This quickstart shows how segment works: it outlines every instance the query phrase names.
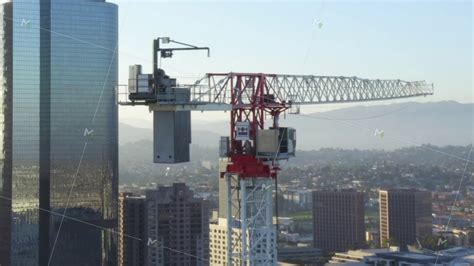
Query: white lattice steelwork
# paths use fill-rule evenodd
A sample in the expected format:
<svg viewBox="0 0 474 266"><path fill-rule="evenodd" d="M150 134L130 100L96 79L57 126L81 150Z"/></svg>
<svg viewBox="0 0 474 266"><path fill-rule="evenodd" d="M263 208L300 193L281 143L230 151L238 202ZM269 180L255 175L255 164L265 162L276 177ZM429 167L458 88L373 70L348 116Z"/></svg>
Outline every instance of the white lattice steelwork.
<svg viewBox="0 0 474 266"><path fill-rule="evenodd" d="M359 102L394 99L429 95L433 95L433 85L422 81L415 81L368 79L354 77L332 76L294 75L260 74L265 77L263 81L268 93L275 99L296 105ZM126 105L147 104L151 110L204 110L213 111L232 110L232 90L236 83L236 77L246 76L248 74L236 73L224 73L222 74L208 74L202 79L191 85L181 86L190 89L191 101L182 103L172 100L178 98L174 93L158 93L160 99L165 99L155 103L130 102L127 97L126 87L119 87L119 104ZM252 95L252 90L259 85L254 83L255 79L250 78L243 81L246 87L243 91Z"/></svg>
<svg viewBox="0 0 474 266"><path fill-rule="evenodd" d="M276 242L276 230L273 224L273 202L272 197L273 183L271 179L265 178L259 178L241 179L235 175L227 175L228 196L228 228L227 232L228 262L229 265L276 265L277 261ZM240 241L233 241L236 235Z"/></svg>
<svg viewBox="0 0 474 266"><path fill-rule="evenodd" d="M433 88L432 84L428 84L424 81L417 81L411 82L400 80L381 80L377 79L373 80L354 77L332 76L292 75L264 74L266 78L266 85L271 93L279 100L290 101L295 104L313 104L366 101L380 100L401 98L419 96L424 96L433 94ZM221 104L230 103L231 91L234 79L239 73L226 73L224 74L209 74L201 80L190 86L191 90L192 102L199 103L199 102ZM255 85L248 81L248 85L253 87Z"/></svg>

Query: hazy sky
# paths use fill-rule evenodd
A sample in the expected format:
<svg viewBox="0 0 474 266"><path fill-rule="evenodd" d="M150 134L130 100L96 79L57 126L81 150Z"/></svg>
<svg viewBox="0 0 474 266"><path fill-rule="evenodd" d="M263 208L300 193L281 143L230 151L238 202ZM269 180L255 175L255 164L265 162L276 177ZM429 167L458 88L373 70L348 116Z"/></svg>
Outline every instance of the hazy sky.
<svg viewBox="0 0 474 266"><path fill-rule="evenodd" d="M195 2L130 1L116 0L120 8L120 84L126 84L128 76L128 64L142 64L146 72L151 72L152 40L159 36L168 36L176 40L198 45L211 47L211 57L207 58L205 52L177 52L172 59L165 59L162 66L170 74L177 77L180 83L193 82L208 72L219 72L236 71L296 74L333 75L358 76L368 78L415 80L424 80L435 84L435 96L414 100L423 101L453 100L465 103L473 102L472 5L472 1L423 1L361 2L357 1L269 2ZM148 117L143 109L121 108L121 118ZM333 107L344 107L348 105L333 105ZM322 22L322 28L318 27L317 22ZM205 117L197 114L198 119Z"/></svg>

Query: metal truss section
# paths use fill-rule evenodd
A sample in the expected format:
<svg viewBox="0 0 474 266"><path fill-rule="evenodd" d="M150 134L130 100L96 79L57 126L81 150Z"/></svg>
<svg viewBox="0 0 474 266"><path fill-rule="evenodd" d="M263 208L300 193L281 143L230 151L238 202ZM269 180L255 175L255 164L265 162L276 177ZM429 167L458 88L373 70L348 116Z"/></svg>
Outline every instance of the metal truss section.
<svg viewBox="0 0 474 266"><path fill-rule="evenodd" d="M424 96L433 94L433 86L427 84L423 81L410 82L399 80L375 80L363 79L355 77L306 76L282 76L278 75L270 81L268 85L277 89L273 90L279 94L278 98L287 99L296 104L314 104L342 102L354 102L401 98L419 96Z"/></svg>
<svg viewBox="0 0 474 266"><path fill-rule="evenodd" d="M252 95L252 91L263 81L266 92L269 101L285 102L295 104L315 104L370 101L432 95L433 93L433 84L428 84L424 81L417 81L411 82L400 80L372 80L355 77L331 76L296 75L257 74L240 73L211 73L191 86L191 102L195 104L202 103L237 104L233 100L232 95L232 91L239 82L243 82L245 90L242 90L241 104L246 104L245 99Z"/></svg>
<svg viewBox="0 0 474 266"><path fill-rule="evenodd" d="M287 75L252 73L210 73L191 85L177 85L181 88L189 89L190 101L179 101L179 92L173 89L168 92L155 92L158 100L154 102L140 101L131 101L127 98L128 90L126 86L117 86L117 100L120 105L147 105L151 111L224 111L245 107L259 100L252 97L261 93L267 107L271 107L271 103L293 105L361 102L433 95L433 84L429 84L424 81L382 80L378 79L373 80L354 77L333 76ZM257 91L263 88L261 92Z"/></svg>
<svg viewBox="0 0 474 266"><path fill-rule="evenodd" d="M241 248L242 244L240 240L241 239L240 216L240 210L239 190L240 185L238 175L228 174L225 176L227 185L227 240L227 265L241 265Z"/></svg>
<svg viewBox="0 0 474 266"><path fill-rule="evenodd" d="M276 233L276 229L273 225L273 206L272 201L273 183L272 179L262 178L240 179L237 175L228 176L228 227L227 233L228 259L228 265L243 265L247 266L260 265L277 265ZM235 241L237 235L239 241ZM238 208L236 212L234 208Z"/></svg>

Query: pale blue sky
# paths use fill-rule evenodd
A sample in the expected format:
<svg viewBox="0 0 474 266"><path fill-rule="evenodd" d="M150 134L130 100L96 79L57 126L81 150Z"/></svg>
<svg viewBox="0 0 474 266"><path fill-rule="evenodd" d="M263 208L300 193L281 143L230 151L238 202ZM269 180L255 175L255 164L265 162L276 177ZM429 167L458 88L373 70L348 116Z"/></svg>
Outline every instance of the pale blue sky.
<svg viewBox="0 0 474 266"><path fill-rule="evenodd" d="M394 1L390 2L382 1L361 2L357 1L313 1L295 3L291 2L188 2L130 1L117 0L120 10L120 83L126 84L128 64L143 64L148 73L151 68L151 49L152 39L163 35L180 41L211 47L211 57L207 58L205 52L188 52L176 53L175 57L164 62L162 66L169 73L178 77L181 82L192 82L207 72L217 72L236 71L299 74L359 76L369 78L398 78L406 80L424 80L435 84L435 96L418 100L423 101L455 100L461 102L473 102L472 2L468 1ZM313 24L314 19L323 22L322 29Z"/></svg>

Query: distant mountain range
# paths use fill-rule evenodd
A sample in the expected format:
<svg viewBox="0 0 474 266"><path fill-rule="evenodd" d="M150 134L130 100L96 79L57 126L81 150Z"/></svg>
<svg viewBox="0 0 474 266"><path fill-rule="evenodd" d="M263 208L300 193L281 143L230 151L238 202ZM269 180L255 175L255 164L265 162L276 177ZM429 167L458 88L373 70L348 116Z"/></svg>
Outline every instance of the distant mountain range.
<svg viewBox="0 0 474 266"><path fill-rule="evenodd" d="M363 106L353 107L324 112L305 115L288 115L280 120L280 125L297 128L297 148L301 150L307 150L325 148L364 149L393 149L421 144L430 144L439 146L454 145L468 145L474 141L474 104L463 104L449 101L445 102L421 103L412 102L397 104L371 106L367 107ZM205 147L217 147L219 136L228 135L228 125L225 121L214 122L193 121L192 143ZM151 122L149 128L137 128L124 123L120 123L120 145L145 140L152 140Z"/></svg>

